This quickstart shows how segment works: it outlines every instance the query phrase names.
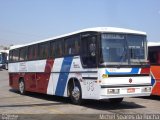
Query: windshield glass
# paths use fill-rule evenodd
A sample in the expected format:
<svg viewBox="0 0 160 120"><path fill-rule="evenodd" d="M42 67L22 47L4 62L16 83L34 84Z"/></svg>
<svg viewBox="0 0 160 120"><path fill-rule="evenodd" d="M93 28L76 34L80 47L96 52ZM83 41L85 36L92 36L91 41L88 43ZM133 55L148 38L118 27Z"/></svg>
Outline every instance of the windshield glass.
<svg viewBox="0 0 160 120"><path fill-rule="evenodd" d="M145 37L144 36L132 35L128 35L127 38L128 45L130 56L132 62L132 60L141 59L145 59Z"/></svg>
<svg viewBox="0 0 160 120"><path fill-rule="evenodd" d="M123 62L121 63L127 62L126 53L126 44L125 37L124 35L110 34L102 34L101 45L101 58L100 63L103 64L112 63L116 63Z"/></svg>
<svg viewBox="0 0 160 120"><path fill-rule="evenodd" d="M131 35L119 34L105 33L107 34L102 34L101 39L100 56L100 65L113 65L111 64L120 65L137 64L141 64L142 60L143 62L145 61L146 63L146 37L141 35Z"/></svg>

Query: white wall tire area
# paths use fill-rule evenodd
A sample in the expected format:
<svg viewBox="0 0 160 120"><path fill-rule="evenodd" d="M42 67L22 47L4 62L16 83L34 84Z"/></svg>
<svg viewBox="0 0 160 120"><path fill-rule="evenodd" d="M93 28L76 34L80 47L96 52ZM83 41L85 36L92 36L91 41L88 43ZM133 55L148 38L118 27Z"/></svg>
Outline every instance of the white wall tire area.
<svg viewBox="0 0 160 120"><path fill-rule="evenodd" d="M19 90L20 94L23 94L21 95L25 94L25 84L23 79L22 78L19 82Z"/></svg>
<svg viewBox="0 0 160 120"><path fill-rule="evenodd" d="M122 102L123 100L123 98L110 98L109 101L111 104L118 104Z"/></svg>
<svg viewBox="0 0 160 120"><path fill-rule="evenodd" d="M82 94L80 84L77 80L72 80L69 85L68 89L69 91L69 96L73 104L80 105L82 102Z"/></svg>

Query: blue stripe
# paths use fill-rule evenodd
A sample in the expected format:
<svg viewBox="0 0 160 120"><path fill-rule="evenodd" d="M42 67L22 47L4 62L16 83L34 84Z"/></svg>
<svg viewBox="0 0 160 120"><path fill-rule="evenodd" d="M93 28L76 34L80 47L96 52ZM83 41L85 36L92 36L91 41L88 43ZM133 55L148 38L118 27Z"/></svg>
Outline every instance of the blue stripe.
<svg viewBox="0 0 160 120"><path fill-rule="evenodd" d="M112 75L119 74L138 74L139 68L132 68L131 72L108 72L106 69L106 74Z"/></svg>
<svg viewBox="0 0 160 120"><path fill-rule="evenodd" d="M66 57L63 59L62 66L60 72L60 74L58 80L57 87L56 88L55 95L62 96L64 95L64 91L66 86L67 81L70 70L71 65L72 63L73 57Z"/></svg>
<svg viewBox="0 0 160 120"><path fill-rule="evenodd" d="M151 81L152 87L155 83L155 78L154 80L153 76L151 76Z"/></svg>

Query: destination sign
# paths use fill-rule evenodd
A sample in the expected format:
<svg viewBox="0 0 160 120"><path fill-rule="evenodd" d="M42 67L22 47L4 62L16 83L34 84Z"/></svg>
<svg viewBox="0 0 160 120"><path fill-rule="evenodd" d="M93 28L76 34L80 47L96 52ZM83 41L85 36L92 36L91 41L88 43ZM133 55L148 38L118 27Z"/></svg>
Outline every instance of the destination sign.
<svg viewBox="0 0 160 120"><path fill-rule="evenodd" d="M125 39L125 35L117 34L103 34L102 37L104 39Z"/></svg>

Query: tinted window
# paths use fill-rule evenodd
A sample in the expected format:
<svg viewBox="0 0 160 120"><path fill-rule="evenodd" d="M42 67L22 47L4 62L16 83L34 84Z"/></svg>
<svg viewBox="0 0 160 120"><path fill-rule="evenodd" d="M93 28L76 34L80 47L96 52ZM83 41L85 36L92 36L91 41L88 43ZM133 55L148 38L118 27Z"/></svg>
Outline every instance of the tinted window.
<svg viewBox="0 0 160 120"><path fill-rule="evenodd" d="M55 52L56 47L55 42L51 42L50 47L50 58L55 58L56 50Z"/></svg>
<svg viewBox="0 0 160 120"><path fill-rule="evenodd" d="M9 51L9 62L12 62L14 60L12 59L13 57L12 51Z"/></svg>
<svg viewBox="0 0 160 120"><path fill-rule="evenodd" d="M72 55L79 54L80 48L80 41L78 36L73 36L75 37L72 37L65 39L65 55Z"/></svg>
<svg viewBox="0 0 160 120"><path fill-rule="evenodd" d="M63 55L63 40L57 40L56 43L55 52L56 50L56 57L62 57Z"/></svg>
<svg viewBox="0 0 160 120"><path fill-rule="evenodd" d="M33 60L37 59L37 45L31 45L33 46L29 46L28 49L28 60Z"/></svg>
<svg viewBox="0 0 160 120"><path fill-rule="evenodd" d="M49 43L41 43L43 44L39 44L39 49L38 47L39 51L39 55L40 59L47 59L49 55Z"/></svg>
<svg viewBox="0 0 160 120"><path fill-rule="evenodd" d="M19 50L17 49L15 50L13 50L13 62L20 60L19 59Z"/></svg>
<svg viewBox="0 0 160 120"><path fill-rule="evenodd" d="M156 64L160 64L160 47L149 47L148 57L150 64L154 64L152 65Z"/></svg>
<svg viewBox="0 0 160 120"><path fill-rule="evenodd" d="M19 55L20 53L19 58L20 56L19 60L22 61L26 60L27 58L27 47L23 48L21 48L20 51Z"/></svg>

